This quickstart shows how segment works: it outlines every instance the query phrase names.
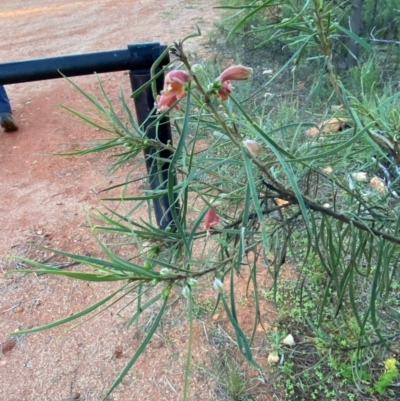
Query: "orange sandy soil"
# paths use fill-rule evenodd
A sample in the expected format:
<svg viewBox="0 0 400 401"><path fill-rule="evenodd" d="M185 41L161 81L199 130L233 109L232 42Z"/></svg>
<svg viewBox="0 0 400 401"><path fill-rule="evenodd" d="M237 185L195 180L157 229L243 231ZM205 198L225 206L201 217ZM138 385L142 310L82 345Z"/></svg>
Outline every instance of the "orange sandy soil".
<svg viewBox="0 0 400 401"><path fill-rule="evenodd" d="M156 310L148 312L136 327L126 328L126 323L134 310L134 306L117 316L118 308L110 309L99 317L64 335L69 325L26 336L9 337L12 331L44 324L74 313L104 297L116 288L117 284L98 284L72 281L64 278L21 274L7 275L1 274L19 265L8 256L17 255L43 260L51 253L33 248L29 243L34 242L72 252L102 256L87 226L86 210L101 207L99 191L124 176L125 170L111 174L108 169L109 161L104 154L81 157L59 157L48 154L78 149L102 136L100 132L79 123L56 105L60 104L80 110L86 107L80 94L64 79L6 86L20 130L11 134L0 133L0 345L0 399L10 401L100 400L140 343ZM130 43L155 41L169 43L193 31L196 22L205 34L213 28L218 0L179 1L97 0L74 1L62 0L1 0L0 5L0 46L2 62L121 48ZM168 307L163 323L146 351L109 400L120 401L143 400L181 400L187 349L187 329L184 300L180 297ZM197 320L194 326L193 373L191 377L191 400L217 400L215 376L206 373L211 361L210 355L216 352L210 340L209 327L228 327L226 318L221 312L207 322ZM129 79L126 72L103 74L101 78L108 95L116 102L121 86L128 98L130 91ZM252 381L256 400L270 400L271 389L260 382L257 373L244 366ZM98 93L98 86L95 76L73 78L86 91ZM206 57L207 36L190 41L191 50L199 57ZM252 322L247 304L243 301L239 311L240 321L246 330L251 330ZM267 328L275 313L268 304L262 304L262 318ZM239 294L245 301L245 280L237 280ZM258 361L264 365L266 353L261 347L257 353ZM260 280L266 280L266 269L260 269ZM141 189L131 185L132 194Z"/></svg>

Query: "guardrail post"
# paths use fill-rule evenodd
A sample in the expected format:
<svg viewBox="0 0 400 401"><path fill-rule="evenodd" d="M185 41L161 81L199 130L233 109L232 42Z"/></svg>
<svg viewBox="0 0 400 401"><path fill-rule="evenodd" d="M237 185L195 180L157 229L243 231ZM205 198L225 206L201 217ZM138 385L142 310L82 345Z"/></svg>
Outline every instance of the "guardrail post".
<svg viewBox="0 0 400 401"><path fill-rule="evenodd" d="M152 190L166 190L168 182L168 170L173 154L170 150L166 149L148 148L144 152L147 170L149 177L149 185ZM138 123L143 126L144 131L152 123L152 119L148 118L154 107L155 101L150 85L136 97L134 101ZM169 226L173 227L173 217L171 211L171 207L179 208L177 199L175 199L174 204L170 205L168 196L164 195L163 197L153 199L153 203L156 220L159 227L164 230ZM165 144L172 143L170 120L166 117L160 121L157 127L150 128L147 135L149 139L156 139ZM151 79L150 70L136 70L129 73L132 88L133 92ZM157 94L163 89L164 77L160 76L156 81ZM157 158L163 161L158 160L154 157L157 152ZM176 183L176 179L174 175L174 186ZM160 49L160 54L163 50L164 49Z"/></svg>

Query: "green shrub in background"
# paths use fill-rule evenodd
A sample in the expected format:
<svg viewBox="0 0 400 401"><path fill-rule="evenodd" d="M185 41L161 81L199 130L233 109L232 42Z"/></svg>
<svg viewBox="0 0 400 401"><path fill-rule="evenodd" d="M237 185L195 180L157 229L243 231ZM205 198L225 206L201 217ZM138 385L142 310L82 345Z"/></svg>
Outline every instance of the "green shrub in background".
<svg viewBox="0 0 400 401"><path fill-rule="evenodd" d="M399 41L400 39L400 30L399 26L400 18L400 10L398 1L394 0L365 0L363 7L363 21L361 33L364 37L369 37L372 31L377 38L388 40Z"/></svg>
<svg viewBox="0 0 400 401"><path fill-rule="evenodd" d="M320 41L329 40L333 54L337 63L336 67L341 70L349 68L349 64L346 60L352 52L351 41L358 36L356 44L362 46L362 52L357 57L368 56L369 48L364 45L373 43L379 46L393 46L399 45L400 35L398 24L400 20L400 10L395 0L384 0L312 1L308 0L294 1L290 0L282 1L271 0L255 1L228 1L222 0L222 8L230 11L229 15L217 25L228 34L228 39L235 40L239 37L250 47L254 46L258 48L266 46L276 60L301 50L303 58L317 58L321 56L320 52L310 45ZM330 18L324 22L326 30L322 32L320 23L313 13L315 9L321 14ZM360 23L356 24L357 15L351 13L354 7L360 10ZM318 37L320 32L325 37ZM233 32L240 35L232 36Z"/></svg>
<svg viewBox="0 0 400 401"><path fill-rule="evenodd" d="M137 196L127 196L131 178L111 188L121 188L121 196L107 198L109 214L97 213L103 223L91 227L105 258L76 255L57 250L52 251L91 267L93 271L60 271L38 262L26 260L40 272L93 281L122 281L120 289L79 313L42 327L17 332L30 333L59 325L119 302L131 305L126 296L133 293L138 307L127 324L132 325L146 309L158 307L158 312L142 343L107 393L104 399L120 384L150 341L165 313L172 288L178 289L187 300L189 345L183 399L189 399L193 320L198 314L195 287L209 276L215 291L215 306L222 307L231 322L238 348L244 358L265 376L253 355L252 345L259 319L259 296L264 295L280 303L291 302L280 316L279 329L268 349L286 357L277 372L268 372L287 393L287 399L368 399L383 393L394 400L398 395L392 381L395 376L376 373L375 366L388 358L387 349L396 352L400 326L398 308L400 223L397 187L399 183L399 93L387 87L376 93L374 74L366 67L354 73L359 83L350 89L338 77L334 58L338 32L349 35L370 52L374 51L367 42L352 34L334 18L335 4L315 0L303 4L287 1L282 5L298 12L293 17L273 24L275 39L284 38L294 49L293 54L269 80L273 81L289 69L293 75L304 56L315 54L313 61L327 78L328 107L310 107L310 118L288 108L296 102L275 104L278 114L271 112L271 99L260 96L262 88L254 88L245 99L237 98L231 82L251 80L250 69L239 65L230 66L220 74L208 66L190 63L185 53L186 39L168 48L177 59L165 68L165 85L150 116L153 126L157 127L166 116L175 129L175 142L166 144L147 137L147 130L136 122L126 100L121 96L123 116L118 114L103 90L104 100L82 93L98 111L99 119L70 110L88 123L110 134L109 140L80 153L114 149L117 155L116 167L131 160L148 147L171 150L166 188L149 189ZM254 291L254 326L251 333L244 332L238 322L235 277L246 270L250 276L248 284ZM178 198L180 207L171 209L174 221L166 231L159 230L150 213L147 220L134 216L139 207L162 195L168 196L172 206ZM251 2L231 31L231 36L247 22L249 11L255 15L272 2ZM269 269L273 281L269 292L259 286L256 273L259 266ZM288 286L281 281L280 272L289 260L296 279ZM242 393L242 377L235 371L226 381L235 384L235 394ZM281 340L292 331L296 341L295 348L282 347ZM121 243L132 248L133 257L126 259L120 255ZM101 239L104 232L117 238L111 244ZM367 181L376 175L378 185L372 188ZM197 145L201 139L209 145L199 150ZM166 162L157 151L153 157L160 162ZM317 94L321 86L317 83L312 89ZM155 77L144 86L154 85ZM177 171L177 183L172 179Z"/></svg>

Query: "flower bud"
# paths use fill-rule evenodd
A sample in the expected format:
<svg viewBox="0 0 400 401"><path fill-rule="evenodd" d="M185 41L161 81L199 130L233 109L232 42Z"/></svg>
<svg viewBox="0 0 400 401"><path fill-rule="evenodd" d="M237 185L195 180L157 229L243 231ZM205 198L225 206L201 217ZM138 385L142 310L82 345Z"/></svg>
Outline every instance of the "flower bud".
<svg viewBox="0 0 400 401"><path fill-rule="evenodd" d="M193 66L192 64L191 71L195 74L201 72L203 69L202 65L198 64L194 64Z"/></svg>
<svg viewBox="0 0 400 401"><path fill-rule="evenodd" d="M221 280L217 278L216 277L213 284L213 288L218 292L222 294L224 293L224 288L223 284Z"/></svg>
<svg viewBox="0 0 400 401"><path fill-rule="evenodd" d="M256 141L252 140L246 140L242 142L246 148L250 153L253 157L258 157L261 153L261 146Z"/></svg>
<svg viewBox="0 0 400 401"><path fill-rule="evenodd" d="M233 80L247 80L253 72L252 68L247 67L240 65L235 65L230 67L223 71L219 78L222 82Z"/></svg>
<svg viewBox="0 0 400 401"><path fill-rule="evenodd" d="M188 285L193 288L197 287L198 285L198 283L196 279L190 278L187 281Z"/></svg>
<svg viewBox="0 0 400 401"><path fill-rule="evenodd" d="M144 269L148 270L152 270L152 265L147 261L145 261L143 265Z"/></svg>
<svg viewBox="0 0 400 401"><path fill-rule="evenodd" d="M156 256L160 253L161 249L160 246L153 246L148 252L148 257L151 258L155 257Z"/></svg>
<svg viewBox="0 0 400 401"><path fill-rule="evenodd" d="M219 217L213 209L209 209L206 214L204 220L206 230L209 230L213 228L220 222L220 218Z"/></svg>
<svg viewBox="0 0 400 401"><path fill-rule="evenodd" d="M160 271L160 275L162 276L166 276L170 275L170 270L167 268L162 268Z"/></svg>
<svg viewBox="0 0 400 401"><path fill-rule="evenodd" d="M189 298L190 296L191 290L189 286L187 285L185 285L182 290L182 294L185 298Z"/></svg>
<svg viewBox="0 0 400 401"><path fill-rule="evenodd" d="M163 289L162 294L162 299L167 299L169 296L171 292L171 288L169 287L167 287Z"/></svg>

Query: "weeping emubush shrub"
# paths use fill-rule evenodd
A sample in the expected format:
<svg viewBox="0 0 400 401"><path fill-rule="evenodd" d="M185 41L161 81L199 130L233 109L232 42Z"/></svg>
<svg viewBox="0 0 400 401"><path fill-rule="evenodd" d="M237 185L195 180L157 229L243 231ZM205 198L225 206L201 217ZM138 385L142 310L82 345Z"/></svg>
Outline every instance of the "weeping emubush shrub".
<svg viewBox="0 0 400 401"><path fill-rule="evenodd" d="M236 99L232 82L251 79L251 68L239 65L231 66L220 74L210 75L199 65L191 66L184 49L185 39L168 48L175 58L165 69L165 87L156 97L156 103L150 117L151 127L158 127L167 117L175 128L176 145L148 137L148 129L136 122L125 99L120 97L125 116L119 117L105 93L105 106L98 99L84 94L108 123L107 127L92 118L71 110L88 123L112 134L110 139L99 145L75 154L114 149L118 156L114 168L130 160L149 147L157 149L151 156L157 164L165 165L161 150L168 149L172 155L168 162L168 181L139 195L107 198L109 204L135 202L135 206L121 211L112 206L107 207L109 214L98 212L103 224L92 227L93 233L104 253L104 259L52 250L92 268L93 272L61 271L31 260L24 260L40 272L91 281L122 281L122 286L104 299L78 313L47 325L18 332L31 333L65 323L117 302L127 302L126 294L133 294L138 307L127 324L132 325L147 308L158 306L158 311L142 343L108 391L104 399L118 386L149 343L166 311L171 290L178 289L187 300L189 323L189 345L183 399L188 399L192 338L193 305L197 286L202 277L210 277L215 291L215 302L223 307L235 333L237 345L244 358L264 375L252 352L251 347L259 320L259 285L256 272L257 265L261 264L271 272L273 292L276 298L280 271L287 260L296 262L294 269L299 278L299 290L306 290L310 280L308 267L318 258L321 299L309 319L313 327L319 327L329 345L336 349L341 347L333 321L339 322L341 337L346 335L346 322L352 319L351 335L346 342L346 349L360 350L354 368L363 362L364 350L377 345L390 345L399 329L398 302L393 296L393 284L398 281L397 265L399 260L400 224L397 201L392 198L387 185L381 193L350 177L354 163L370 166L375 163L367 159L371 152L395 166L395 144L390 155L380 147L376 139L374 113L368 114L372 120L365 122L360 116L360 107L341 85L331 68L332 87L343 106L339 115L328 116L341 122L339 131L325 135L323 124L318 126L316 136L307 136L305 128L316 124L300 121L273 128L265 115L265 100L260 100L255 114L249 104ZM244 332L238 323L234 277L245 270L249 271L249 283L254 292L254 324L252 332ZM168 196L174 221L162 231L150 215L148 220L137 218L134 212L141 206L160 196ZM123 237L139 248L136 257L128 260L119 254L118 247L103 242L100 237L103 232ZM130 188L128 179L112 188ZM198 142L206 137L207 147L198 150ZM167 70L174 63L181 69ZM326 166L333 166L335 173L328 171ZM154 78L144 86L155 84ZM359 387L366 385L359 380Z"/></svg>

